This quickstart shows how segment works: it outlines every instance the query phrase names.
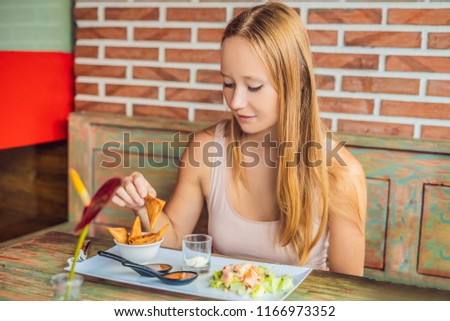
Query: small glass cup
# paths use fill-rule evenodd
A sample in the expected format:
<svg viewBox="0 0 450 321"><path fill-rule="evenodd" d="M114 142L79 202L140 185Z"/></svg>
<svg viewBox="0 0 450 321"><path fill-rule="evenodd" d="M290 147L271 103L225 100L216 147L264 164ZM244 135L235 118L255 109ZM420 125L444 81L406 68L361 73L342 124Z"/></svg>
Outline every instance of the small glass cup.
<svg viewBox="0 0 450 321"><path fill-rule="evenodd" d="M210 269L210 265L212 242L212 237L208 235L204 234L189 234L184 236L182 241L183 263L183 270L187 270L194 271L200 273L208 273Z"/></svg>
<svg viewBox="0 0 450 321"><path fill-rule="evenodd" d="M69 273L64 272L52 276L50 282L52 286L54 293L54 300L59 301L77 301L81 300L81 286L84 280L82 276L78 274L74 274L72 281L68 281Z"/></svg>

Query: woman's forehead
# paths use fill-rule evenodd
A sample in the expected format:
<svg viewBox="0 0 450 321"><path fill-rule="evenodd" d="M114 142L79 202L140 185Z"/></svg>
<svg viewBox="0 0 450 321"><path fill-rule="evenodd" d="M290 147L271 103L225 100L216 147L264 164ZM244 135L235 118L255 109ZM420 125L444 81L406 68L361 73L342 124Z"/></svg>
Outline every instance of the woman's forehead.
<svg viewBox="0 0 450 321"><path fill-rule="evenodd" d="M221 57L221 73L223 76L244 78L252 80L266 80L268 77L267 71L265 66L251 45L242 37L232 37L225 40L222 45L220 59Z"/></svg>

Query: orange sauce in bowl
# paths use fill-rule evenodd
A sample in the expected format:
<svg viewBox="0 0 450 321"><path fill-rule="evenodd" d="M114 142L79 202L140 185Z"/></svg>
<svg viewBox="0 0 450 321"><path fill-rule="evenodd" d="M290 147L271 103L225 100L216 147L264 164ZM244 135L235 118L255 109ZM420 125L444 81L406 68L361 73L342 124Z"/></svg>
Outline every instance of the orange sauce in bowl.
<svg viewBox="0 0 450 321"><path fill-rule="evenodd" d="M195 276L195 274L188 272L175 272L173 273L168 273L164 275L165 278L178 280L189 279Z"/></svg>
<svg viewBox="0 0 450 321"><path fill-rule="evenodd" d="M160 271L169 269L170 265L164 264L146 264L146 266L151 268L157 271Z"/></svg>

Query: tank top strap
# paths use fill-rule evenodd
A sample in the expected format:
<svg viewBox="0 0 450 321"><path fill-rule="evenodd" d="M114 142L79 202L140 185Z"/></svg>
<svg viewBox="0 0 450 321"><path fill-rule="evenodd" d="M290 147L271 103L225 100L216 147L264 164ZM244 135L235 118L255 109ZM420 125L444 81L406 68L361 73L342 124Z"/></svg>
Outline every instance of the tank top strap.
<svg viewBox="0 0 450 321"><path fill-rule="evenodd" d="M215 141L218 141L222 143L224 139L224 134L226 122L225 121L221 121L223 122L218 123L216 127L215 136Z"/></svg>
<svg viewBox="0 0 450 321"><path fill-rule="evenodd" d="M225 122L221 122L216 125L214 142L216 145L216 153L212 160L211 165L211 175L209 191L208 199L207 200L208 206L217 205L219 202L223 207L223 193L227 191L224 189L225 175L225 163L226 155L224 140L225 140L224 135Z"/></svg>

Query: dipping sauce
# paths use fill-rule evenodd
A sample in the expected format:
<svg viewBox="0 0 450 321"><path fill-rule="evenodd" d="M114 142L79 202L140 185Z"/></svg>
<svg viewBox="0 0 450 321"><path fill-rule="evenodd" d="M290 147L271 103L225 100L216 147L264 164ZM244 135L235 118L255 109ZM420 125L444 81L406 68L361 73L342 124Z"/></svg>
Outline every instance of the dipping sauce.
<svg viewBox="0 0 450 321"><path fill-rule="evenodd" d="M170 269L171 266L167 264L146 264L146 266L153 269L157 271L165 271L169 269Z"/></svg>
<svg viewBox="0 0 450 321"><path fill-rule="evenodd" d="M185 279L189 279L195 277L195 275L194 273L186 272L176 272L172 273L168 273L164 275L165 278L172 279L181 280Z"/></svg>

